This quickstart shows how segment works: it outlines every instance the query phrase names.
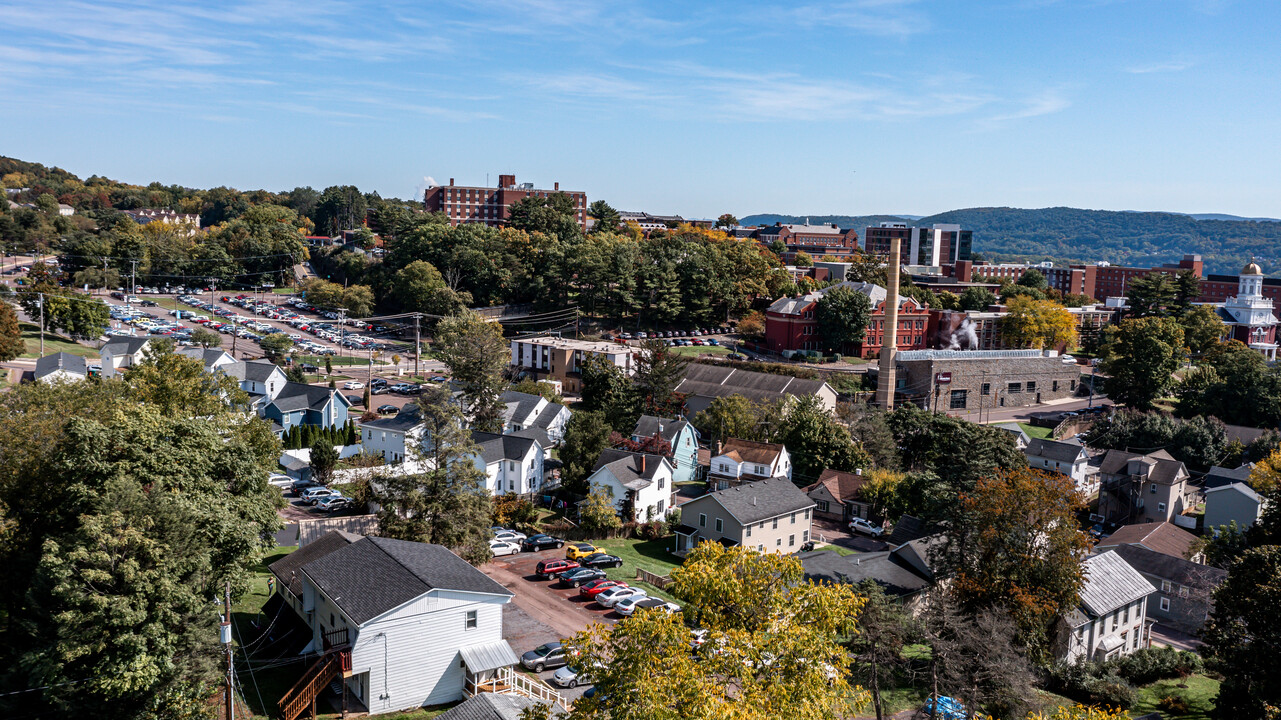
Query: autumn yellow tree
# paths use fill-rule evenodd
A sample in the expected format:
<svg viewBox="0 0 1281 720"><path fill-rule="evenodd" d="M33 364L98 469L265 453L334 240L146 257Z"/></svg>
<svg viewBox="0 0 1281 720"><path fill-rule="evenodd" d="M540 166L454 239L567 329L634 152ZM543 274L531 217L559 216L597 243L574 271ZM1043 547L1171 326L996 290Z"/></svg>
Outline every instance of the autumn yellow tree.
<svg viewBox="0 0 1281 720"><path fill-rule="evenodd" d="M1089 538L1079 529L1077 517L1084 500L1069 477L1025 468L1002 470L990 477L980 478L971 492L961 494L962 520L950 531L945 554L947 563L955 570L954 591L963 606L973 611L990 606L1004 608L1019 626L1022 641L1039 660L1047 656L1054 620L1077 605L1084 580L1081 563L1091 549Z"/></svg>
<svg viewBox="0 0 1281 720"><path fill-rule="evenodd" d="M794 557L704 543L692 550L683 565L673 570L670 592L685 603L680 615L645 609L613 626L597 624L566 642L576 650L575 664L591 675L596 691L575 702L569 716L573 720L593 718L633 718L649 720L750 720L772 718L823 719L849 716L867 701L867 693L847 681L848 654L838 640L856 631L855 620L864 601L847 586L816 585L805 581L800 562ZM679 615L694 619L704 629L699 650L691 654L691 632Z"/></svg>
<svg viewBox="0 0 1281 720"><path fill-rule="evenodd" d="M1049 300L1039 300L1024 296L1014 296L1007 304L1008 315L1001 322L1001 337L1007 345L1039 349L1060 347L1071 348L1078 343L1078 333L1074 317L1065 307Z"/></svg>
<svg viewBox="0 0 1281 720"><path fill-rule="evenodd" d="M1250 473L1247 483L1257 492L1264 493L1270 492L1281 486L1281 449L1273 452L1266 458L1257 463Z"/></svg>

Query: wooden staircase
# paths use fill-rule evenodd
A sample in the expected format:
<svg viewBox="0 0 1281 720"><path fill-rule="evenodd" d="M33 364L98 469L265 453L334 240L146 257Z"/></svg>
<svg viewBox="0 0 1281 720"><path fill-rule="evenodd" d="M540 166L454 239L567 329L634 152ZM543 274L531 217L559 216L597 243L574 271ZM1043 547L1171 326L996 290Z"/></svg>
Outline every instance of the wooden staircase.
<svg viewBox="0 0 1281 720"><path fill-rule="evenodd" d="M344 678L351 676L351 653L349 648L337 648L329 650L306 671L302 677L279 702L282 720L295 720L310 707L312 720L316 718L315 699L328 684L340 676Z"/></svg>

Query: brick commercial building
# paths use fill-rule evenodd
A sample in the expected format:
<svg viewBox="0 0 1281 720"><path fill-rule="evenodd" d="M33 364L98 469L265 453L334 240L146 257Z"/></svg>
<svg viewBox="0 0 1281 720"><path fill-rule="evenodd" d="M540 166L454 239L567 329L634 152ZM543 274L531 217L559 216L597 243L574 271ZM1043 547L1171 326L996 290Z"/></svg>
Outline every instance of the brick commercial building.
<svg viewBox="0 0 1281 720"><path fill-rule="evenodd" d="M757 230L756 238L762 245L769 247L776 241L782 241L786 248L780 257L784 263L792 264L798 252L804 251L815 260L834 261L845 261L858 252L859 246L857 231L852 229L843 230L833 224L813 225L807 224L787 224L777 223L772 226L762 226Z"/></svg>
<svg viewBox="0 0 1281 720"><path fill-rule="evenodd" d="M815 314L818 302L829 287L797 297L784 297L774 302L766 311L766 344L771 351L780 352L791 350L824 350ZM842 353L868 358L877 356L883 345L886 289L870 283L845 282L840 285L867 295L872 303L872 313L863 341L840 349ZM928 348L929 308L910 298L900 298L899 307L897 345L900 350Z"/></svg>
<svg viewBox="0 0 1281 720"><path fill-rule="evenodd" d="M587 204L586 193L579 191L561 191L557 181L551 190L534 188L532 183L516 184L514 175L500 175L497 187L455 186L453 177L447 186L437 186L426 189L424 197L424 205L427 212L440 212L447 215L452 225L467 223L482 223L489 226L499 226L508 223L510 205L527 197L547 197L556 193L562 193L570 197L574 204L575 218L581 228L586 229L587 215Z"/></svg>
<svg viewBox="0 0 1281 720"><path fill-rule="evenodd" d="M936 267L970 260L973 242L972 231L962 229L957 224L936 224L930 228L910 227L902 223L881 223L880 227L866 227L864 246L866 252L882 257L888 257L892 242L899 242L903 254L902 265Z"/></svg>
<svg viewBox="0 0 1281 720"><path fill-rule="evenodd" d="M1019 407L1073 397L1078 389L1080 372L1075 363L1065 362L1055 351L1023 350L916 350L898 353L897 358L896 402L911 402L920 406L954 414L964 415L1004 407Z"/></svg>

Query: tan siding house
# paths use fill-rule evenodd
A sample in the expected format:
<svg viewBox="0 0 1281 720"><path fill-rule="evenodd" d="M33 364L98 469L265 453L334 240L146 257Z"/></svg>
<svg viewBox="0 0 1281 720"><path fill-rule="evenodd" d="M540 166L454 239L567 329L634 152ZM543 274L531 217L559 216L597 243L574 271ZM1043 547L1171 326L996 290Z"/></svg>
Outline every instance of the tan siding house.
<svg viewBox="0 0 1281 720"><path fill-rule="evenodd" d="M719 542L728 546L746 546L765 552L795 553L810 539L814 501L787 479L775 478L729 488L705 495L681 506L681 525L676 528L676 553L683 555L701 541Z"/></svg>

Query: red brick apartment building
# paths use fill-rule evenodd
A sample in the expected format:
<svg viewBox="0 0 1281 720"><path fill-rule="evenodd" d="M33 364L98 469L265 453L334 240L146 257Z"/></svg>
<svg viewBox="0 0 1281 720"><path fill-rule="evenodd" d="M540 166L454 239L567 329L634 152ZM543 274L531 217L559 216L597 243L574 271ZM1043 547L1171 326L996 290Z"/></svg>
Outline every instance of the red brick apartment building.
<svg viewBox="0 0 1281 720"><path fill-rule="evenodd" d="M424 204L426 212L445 212L453 226L463 223L481 223L491 226L505 225L509 218L509 208L512 203L530 196L543 198L561 191L573 200L577 222L585 231L587 215L587 201L585 192L560 190L558 181L551 190L534 188L532 183L516 184L515 175L500 175L497 188L465 186L455 186L454 179L450 179L448 186L438 186L429 188L425 191Z"/></svg>
<svg viewBox="0 0 1281 720"><path fill-rule="evenodd" d="M835 224L811 225L807 224L787 224L777 223L772 226L761 226L756 232L756 237L762 245L769 247L777 240L781 240L787 248L780 259L786 264L792 264L798 252L804 251L817 261L846 261L859 250L858 232L852 229L842 230Z"/></svg>
<svg viewBox="0 0 1281 720"><path fill-rule="evenodd" d="M815 318L815 309L826 289L815 291L799 297L788 296L775 301L766 312L766 343L769 350L776 352L787 350L824 350ZM873 284L846 282L845 286L868 295L873 304L871 318L863 341L842 349L850 354L865 358L877 357L883 345L885 329L885 289ZM897 345L900 350L920 349L928 347L929 309L910 298L900 298Z"/></svg>

